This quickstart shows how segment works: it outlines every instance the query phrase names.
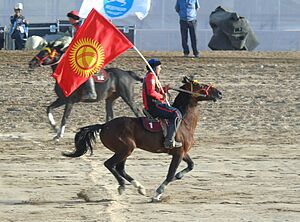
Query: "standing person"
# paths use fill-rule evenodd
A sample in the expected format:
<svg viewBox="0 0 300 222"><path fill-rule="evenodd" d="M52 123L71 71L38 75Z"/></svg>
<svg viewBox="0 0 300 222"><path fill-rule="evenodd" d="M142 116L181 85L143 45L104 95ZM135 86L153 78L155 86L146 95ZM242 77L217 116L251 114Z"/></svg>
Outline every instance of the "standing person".
<svg viewBox="0 0 300 222"><path fill-rule="evenodd" d="M176 108L168 105L165 100L166 100L166 94L163 94L161 89L159 88L157 83L157 79L161 71L161 62L156 59L152 59L148 61L148 62L151 67L155 73L151 72L148 66L146 67L148 71L145 76L143 82L143 100L144 108L149 114L155 118L158 117L164 119L168 119L169 123L167 131L167 135L164 141L164 147L169 149L174 148L182 147L182 143L175 140L176 132L182 120L182 115L180 111ZM164 87L166 92L168 87ZM157 78L154 76L156 72Z"/></svg>
<svg viewBox="0 0 300 222"><path fill-rule="evenodd" d="M10 17L11 28L10 31L10 35L12 39L15 39L15 48L16 50L20 50L24 49L26 39L28 36L28 24L24 16L20 14L23 9L23 4L21 3L17 3L14 8L15 15L14 13L14 15Z"/></svg>
<svg viewBox="0 0 300 222"><path fill-rule="evenodd" d="M180 20L180 26L181 36L183 51L185 57L188 57L190 52L189 50L188 41L188 33L189 31L191 42L191 44L193 52L194 57L199 57L199 52L197 48L197 20L196 15L197 17L197 11L200 7L198 0L177 0L175 7L176 12L179 14Z"/></svg>
<svg viewBox="0 0 300 222"><path fill-rule="evenodd" d="M96 101L97 97L97 94L95 88L95 83L93 77L90 77L84 84L85 92L81 99L84 101ZM72 35L74 36L79 29L81 25L80 19L78 11L74 10L73 10L66 14L69 19L70 24L73 26L73 31Z"/></svg>

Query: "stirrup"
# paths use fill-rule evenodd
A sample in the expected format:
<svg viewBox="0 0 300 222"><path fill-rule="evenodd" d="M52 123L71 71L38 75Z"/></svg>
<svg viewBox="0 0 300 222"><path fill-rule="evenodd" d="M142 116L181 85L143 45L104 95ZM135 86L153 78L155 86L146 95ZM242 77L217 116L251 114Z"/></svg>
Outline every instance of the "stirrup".
<svg viewBox="0 0 300 222"><path fill-rule="evenodd" d="M164 147L167 149L178 148L182 147L182 143L180 142L178 142L174 140L175 141L164 141Z"/></svg>

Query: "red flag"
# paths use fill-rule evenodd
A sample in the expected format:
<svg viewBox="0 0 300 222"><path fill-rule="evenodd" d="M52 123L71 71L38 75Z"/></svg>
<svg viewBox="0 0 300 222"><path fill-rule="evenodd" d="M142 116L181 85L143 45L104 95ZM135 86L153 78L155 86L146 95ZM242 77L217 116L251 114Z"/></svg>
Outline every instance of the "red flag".
<svg viewBox="0 0 300 222"><path fill-rule="evenodd" d="M88 16L83 24L77 32L75 36L57 67L53 75L59 85L63 91L64 95L68 96L90 77L122 53L133 46L133 44L111 23L104 17L94 9L93 9Z"/></svg>

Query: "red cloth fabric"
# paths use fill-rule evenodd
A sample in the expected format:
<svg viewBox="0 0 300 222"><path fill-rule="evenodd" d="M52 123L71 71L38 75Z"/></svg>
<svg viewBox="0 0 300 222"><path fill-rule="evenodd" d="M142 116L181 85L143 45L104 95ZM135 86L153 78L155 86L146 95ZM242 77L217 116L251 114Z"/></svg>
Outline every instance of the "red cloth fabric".
<svg viewBox="0 0 300 222"><path fill-rule="evenodd" d="M81 27L76 34L66 52L57 67L53 75L59 85L63 91L64 95L68 97L70 95L82 84L94 74L122 53L133 46L131 42L110 22L94 9L90 13Z"/></svg>
<svg viewBox="0 0 300 222"><path fill-rule="evenodd" d="M159 102L165 103L164 97L162 93L162 91L157 85L155 74L151 72L148 72L144 80L143 93L143 100L144 108L147 110L150 108L148 107L153 105L153 99L156 100L161 101Z"/></svg>

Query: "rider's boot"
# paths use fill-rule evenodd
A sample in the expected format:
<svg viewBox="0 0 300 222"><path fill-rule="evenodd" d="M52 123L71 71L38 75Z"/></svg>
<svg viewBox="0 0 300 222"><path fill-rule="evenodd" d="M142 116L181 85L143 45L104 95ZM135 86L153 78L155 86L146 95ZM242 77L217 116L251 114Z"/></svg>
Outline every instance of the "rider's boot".
<svg viewBox="0 0 300 222"><path fill-rule="evenodd" d="M176 123L176 124L173 122L169 124L167 131L167 135L164 142L164 147L168 149L175 148L183 147L181 142L177 142L175 139L177 129L178 129L181 122L181 120L177 120Z"/></svg>
<svg viewBox="0 0 300 222"><path fill-rule="evenodd" d="M95 90L95 85L93 77L89 78L84 84L84 86L86 91L84 95L82 96L82 100L85 101L95 101L97 98L97 94Z"/></svg>

